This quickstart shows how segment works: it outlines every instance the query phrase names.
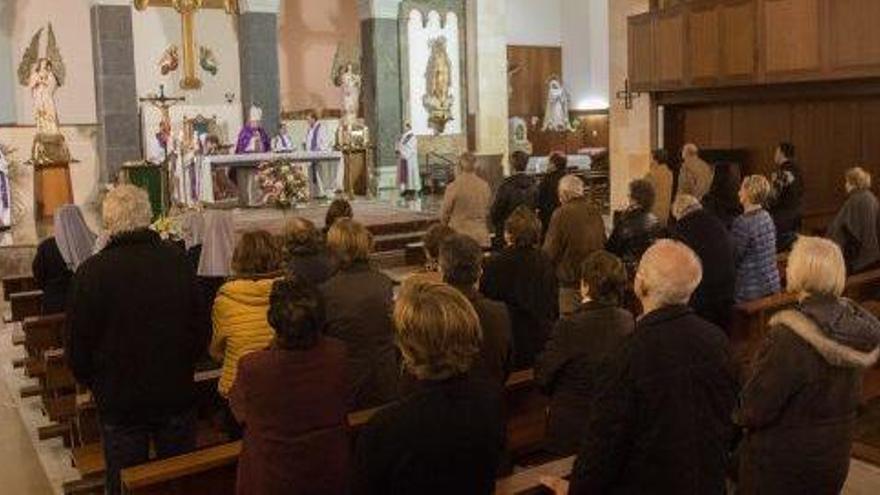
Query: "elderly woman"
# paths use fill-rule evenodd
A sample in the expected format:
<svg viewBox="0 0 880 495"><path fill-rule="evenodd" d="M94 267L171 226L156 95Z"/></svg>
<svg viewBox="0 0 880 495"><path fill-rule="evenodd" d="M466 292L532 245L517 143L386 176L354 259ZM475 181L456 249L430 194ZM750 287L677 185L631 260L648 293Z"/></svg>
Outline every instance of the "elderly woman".
<svg viewBox="0 0 880 495"><path fill-rule="evenodd" d="M780 278L776 260L776 230L771 216L763 207L771 191L769 183L765 177L758 175L745 177L740 189L739 196L744 212L733 223L731 230L734 248L736 275L734 298L737 303L749 301L780 292Z"/></svg>
<svg viewBox="0 0 880 495"><path fill-rule="evenodd" d="M481 292L489 298L506 303L511 316L514 346L514 370L532 367L536 356L543 348L558 313L558 284L553 263L540 249L541 224L533 210L525 206L520 206L506 219L504 231L505 249L485 261L484 271L481 280Z"/></svg>
<svg viewBox="0 0 880 495"><path fill-rule="evenodd" d="M597 251L589 256L582 265L580 291L583 302L576 312L557 323L543 352L538 358L534 368L536 381L551 399L549 414L546 446L553 454L574 455L584 436L587 417L596 394L599 371L610 354L633 329L635 322L633 315L620 307L628 280L625 266L616 256L604 251Z"/></svg>
<svg viewBox="0 0 880 495"><path fill-rule="evenodd" d="M563 316L573 313L580 304L579 289L580 277L579 270L582 263L591 253L603 249L606 238L604 223L598 209L591 204L585 196L583 181L574 175L567 175L560 180L558 194L562 205L553 213L543 246L543 250L555 265L559 287L559 311Z"/></svg>
<svg viewBox="0 0 880 495"><path fill-rule="evenodd" d="M788 259L787 272L788 291L799 294L800 301L796 308L778 313L770 319L770 330L755 362L755 366L741 393L741 404L735 418L746 431L741 460L738 493L753 494L839 493L848 475L853 428L861 390L861 378L865 370L874 365L880 354L880 322L853 302L841 297L845 282L845 264L840 248L829 240L802 236L795 244Z"/></svg>
<svg viewBox="0 0 880 495"><path fill-rule="evenodd" d="M481 334L478 316L464 295L445 284L417 279L405 284L393 311L398 343L407 370L419 380L418 389L397 403L378 412L359 435L355 455L354 494L418 493L423 494L494 494L496 470L503 443L503 426L500 397L497 390L481 381L470 378L468 372L479 351Z"/></svg>
<svg viewBox="0 0 880 495"><path fill-rule="evenodd" d="M321 234L312 222L300 217L291 220L287 225L284 236L284 247L288 274L299 278L313 285L317 286L326 281L333 275L335 269L324 244Z"/></svg>
<svg viewBox="0 0 880 495"><path fill-rule="evenodd" d="M320 335L325 314L319 296L307 281L295 279L275 281L271 290L268 320L275 332L274 342L268 349L254 352L240 359L237 378L230 392L230 407L245 430L238 468L237 493L265 495L299 493L341 494L347 492L349 449L346 421L348 380L345 369L346 349L341 341Z"/></svg>
<svg viewBox="0 0 880 495"><path fill-rule="evenodd" d="M629 185L629 207L619 215L606 245L607 250L621 258L628 269L628 273L633 275L642 255L662 233L662 228L659 221L652 211L655 200L655 193L652 183L644 179L632 181Z"/></svg>
<svg viewBox="0 0 880 495"><path fill-rule="evenodd" d="M224 364L218 386L221 396L226 397L236 378L239 359L248 353L266 348L273 338L273 332L267 320L270 291L275 280L280 274L280 255L278 247L272 235L265 231L250 231L243 234L235 249L232 261L233 278L220 288L213 307L213 336L210 347L211 356Z"/></svg>
<svg viewBox="0 0 880 495"><path fill-rule="evenodd" d="M74 205L64 205L54 213L54 236L44 240L38 245L36 255L32 263L32 270L37 288L43 291L41 312L45 314L64 312L71 278L76 270L94 251L96 236L87 225L79 207Z"/></svg>
<svg viewBox="0 0 880 495"><path fill-rule="evenodd" d="M203 354L208 340L194 274L183 251L161 240L158 234L149 229L152 213L147 192L131 185L120 185L107 194L103 204L103 225L110 239L105 248L82 263L74 274L68 307L65 355L78 382L91 390L97 406L106 466L106 492L112 495L120 493L120 472L122 468L147 462L152 442L158 456L162 458L181 454L195 447L195 389L193 381L194 364Z"/></svg>
<svg viewBox="0 0 880 495"><path fill-rule="evenodd" d="M449 226L457 232L471 237L483 247L489 247L490 241L488 226L488 216L491 198L491 192L488 183L476 174L476 158L470 153L465 153L460 156L458 173L454 181L447 186L441 210L441 219L444 224Z"/></svg>
<svg viewBox="0 0 880 495"><path fill-rule="evenodd" d="M842 250L850 273L862 272L876 264L880 258L880 247L878 243L877 223L878 217L878 200L871 191L871 175L859 166L847 171L845 175L845 187L848 197L834 220L828 228L827 237L834 241Z"/></svg>
<svg viewBox="0 0 880 495"><path fill-rule="evenodd" d="M344 218L336 221L328 233L327 243L332 255L339 263L339 271L319 288L328 311L324 334L344 341L348 347L348 367L352 381L349 405L353 411L383 405L395 399L400 371L398 357L395 347L391 319L393 284L389 278L372 267L368 259L373 246L372 236L364 226L352 220Z"/></svg>

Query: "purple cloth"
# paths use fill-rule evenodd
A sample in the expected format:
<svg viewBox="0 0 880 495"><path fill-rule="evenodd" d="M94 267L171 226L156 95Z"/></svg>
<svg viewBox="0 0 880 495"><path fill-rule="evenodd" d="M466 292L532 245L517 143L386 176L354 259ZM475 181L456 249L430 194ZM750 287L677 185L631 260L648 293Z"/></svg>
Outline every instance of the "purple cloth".
<svg viewBox="0 0 880 495"><path fill-rule="evenodd" d="M254 127L249 124L247 124L241 131L238 138L236 149L236 154L248 153L247 148L255 133L259 134L262 149L253 151L254 152L267 152L271 150L271 144L269 136L263 128L258 126Z"/></svg>

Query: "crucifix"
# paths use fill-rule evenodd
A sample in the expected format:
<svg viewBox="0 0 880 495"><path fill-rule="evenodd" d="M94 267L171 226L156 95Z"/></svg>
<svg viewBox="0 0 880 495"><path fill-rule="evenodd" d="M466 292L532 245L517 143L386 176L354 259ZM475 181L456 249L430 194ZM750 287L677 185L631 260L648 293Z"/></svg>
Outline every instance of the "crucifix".
<svg viewBox="0 0 880 495"><path fill-rule="evenodd" d="M195 14L198 10L221 4L228 14L238 13L238 0L134 0L134 5L137 10L142 11L152 5L156 7L173 7L181 17L181 37L183 68L183 76L180 83L181 88L185 90L199 89L202 83L196 73L196 48L194 28Z"/></svg>
<svg viewBox="0 0 880 495"><path fill-rule="evenodd" d="M159 110L161 115L160 128L156 138L165 141L161 143L164 150L164 157L167 162L168 155L168 148L172 137L171 130L171 125L170 108L178 103L185 101L185 97L170 97L165 95L164 89L164 85L160 85L158 96L154 93L149 94L145 97L138 98L140 102L149 104Z"/></svg>
<svg viewBox="0 0 880 495"><path fill-rule="evenodd" d="M615 96L618 100L622 100L626 109L629 110L633 108L633 103L634 99L640 97L641 93L637 91L632 91L628 77L624 83L624 89L617 92Z"/></svg>

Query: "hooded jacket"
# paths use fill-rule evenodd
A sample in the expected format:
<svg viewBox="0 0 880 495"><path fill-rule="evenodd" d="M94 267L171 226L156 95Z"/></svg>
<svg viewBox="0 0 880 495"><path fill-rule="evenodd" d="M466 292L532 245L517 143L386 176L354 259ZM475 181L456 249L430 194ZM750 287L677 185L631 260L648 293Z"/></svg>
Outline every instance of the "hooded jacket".
<svg viewBox="0 0 880 495"><path fill-rule="evenodd" d="M267 318L269 299L274 279L239 279L228 282L221 287L215 300L212 317L214 331L210 347L210 353L215 359L222 360L223 365L218 387L219 391L225 398L235 380L239 359L248 353L267 348L274 336L274 331L269 325Z"/></svg>
<svg viewBox="0 0 880 495"><path fill-rule="evenodd" d="M861 393L861 377L865 369L874 365L880 355L880 321L849 300L825 297L811 297L794 309L779 312L770 320L770 331L756 359L753 371L742 392L740 407L734 418L746 431L740 466L740 493L787 494L839 493L848 474L852 430Z"/></svg>

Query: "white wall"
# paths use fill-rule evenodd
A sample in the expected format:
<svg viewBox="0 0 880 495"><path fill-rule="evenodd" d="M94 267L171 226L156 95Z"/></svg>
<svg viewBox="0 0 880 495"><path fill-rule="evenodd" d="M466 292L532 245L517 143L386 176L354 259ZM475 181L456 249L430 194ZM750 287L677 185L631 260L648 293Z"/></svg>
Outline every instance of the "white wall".
<svg viewBox="0 0 880 495"><path fill-rule="evenodd" d="M608 0L562 0L562 13L563 77L571 97L571 109L578 110L607 109L609 104L609 39L608 16Z"/></svg>
<svg viewBox="0 0 880 495"><path fill-rule="evenodd" d="M508 11L507 22L508 45L562 46L563 78L571 97L571 109L578 110L607 109L609 99L609 57L608 2L613 0L507 0Z"/></svg>
<svg viewBox="0 0 880 495"><path fill-rule="evenodd" d="M563 12L562 8L563 0L507 0L507 44L512 45L541 46L559 46L563 43L562 32ZM587 0L573 0L577 2Z"/></svg>

